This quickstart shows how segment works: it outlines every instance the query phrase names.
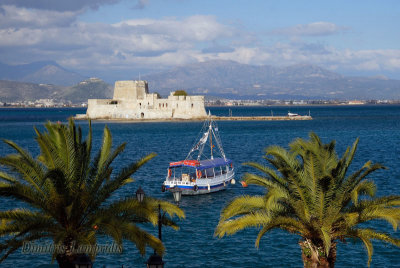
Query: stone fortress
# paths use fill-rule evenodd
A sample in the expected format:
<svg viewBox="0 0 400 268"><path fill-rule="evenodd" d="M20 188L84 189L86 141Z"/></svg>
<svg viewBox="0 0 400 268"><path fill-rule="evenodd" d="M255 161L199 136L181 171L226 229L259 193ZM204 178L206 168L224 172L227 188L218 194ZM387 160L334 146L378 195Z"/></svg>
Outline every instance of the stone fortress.
<svg viewBox="0 0 400 268"><path fill-rule="evenodd" d="M148 82L143 80L135 81L130 80L128 81L115 81L114 94L112 99L89 99L87 110L85 117L92 119L129 119L133 120L158 119L201 119L207 117L204 104L204 96L174 96L174 92L171 92L167 99L159 98L157 93L148 93Z"/></svg>

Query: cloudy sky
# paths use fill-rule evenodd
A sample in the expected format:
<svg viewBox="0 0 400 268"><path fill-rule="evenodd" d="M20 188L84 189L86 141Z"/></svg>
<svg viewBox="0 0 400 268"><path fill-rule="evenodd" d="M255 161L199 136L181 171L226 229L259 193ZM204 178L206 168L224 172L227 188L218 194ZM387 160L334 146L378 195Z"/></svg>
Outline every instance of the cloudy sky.
<svg viewBox="0 0 400 268"><path fill-rule="evenodd" d="M143 74L169 69L179 65L217 59L229 60L255 65L285 66L302 63L313 64L347 75L385 75L391 78L400 79L400 0L338 0L332 1L308 0L131 0L0 0L0 63L19 64L45 60L52 60L64 67L88 76L97 76L111 82L117 79L131 79Z"/></svg>

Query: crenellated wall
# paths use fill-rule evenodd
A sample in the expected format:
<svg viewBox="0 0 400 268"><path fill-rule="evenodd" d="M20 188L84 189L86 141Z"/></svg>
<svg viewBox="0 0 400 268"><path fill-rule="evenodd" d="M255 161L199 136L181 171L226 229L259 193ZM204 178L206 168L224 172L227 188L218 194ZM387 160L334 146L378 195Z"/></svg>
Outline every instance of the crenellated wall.
<svg viewBox="0 0 400 268"><path fill-rule="evenodd" d="M156 94L148 94L148 85L147 81L116 81L114 89L114 94L113 99L88 99L87 117L94 119L187 119L204 118L207 116L204 105L204 96L173 96L173 91L167 99L158 98Z"/></svg>

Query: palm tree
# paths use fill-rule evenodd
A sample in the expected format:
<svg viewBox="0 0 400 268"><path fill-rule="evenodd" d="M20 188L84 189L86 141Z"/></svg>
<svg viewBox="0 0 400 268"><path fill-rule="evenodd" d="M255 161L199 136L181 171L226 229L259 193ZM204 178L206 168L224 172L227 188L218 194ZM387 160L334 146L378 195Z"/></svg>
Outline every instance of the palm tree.
<svg viewBox="0 0 400 268"><path fill-rule="evenodd" d="M266 188L266 193L262 196L244 196L238 197L232 201L222 210L220 220L215 232L216 236L232 235L240 230L251 227L260 228L255 244L258 248L261 239L268 231L278 228L298 235L302 238L299 242L305 267L333 267L336 259L336 248L337 242L350 238L362 241L367 249L369 266L372 257L373 249L371 240L380 240L400 247L400 240L392 237L388 234L360 224L376 219L388 221L396 231L400 219L400 196L391 196L375 197L376 185L366 178L369 174L384 167L379 164L373 164L369 161L358 170L351 174L346 174L356 152L358 138L354 143L352 147L347 149L340 159L336 153L334 141L324 145L316 134L310 133L310 140L297 139L290 144L290 151L278 146L272 146L266 149L265 159L273 168L252 162L246 164L259 171L263 175L251 174L245 174L244 181L248 184L253 184Z"/></svg>
<svg viewBox="0 0 400 268"><path fill-rule="evenodd" d="M0 171L0 196L13 198L27 204L24 208L12 209L0 212L0 235L3 239L0 245L0 250L3 254L0 261L4 260L7 256L21 247L25 243L42 239L52 239L55 245L62 245L63 251L53 253L61 267L68 267L77 255L73 250L82 245L95 246L99 237L111 237L114 242L122 248L123 239L135 244L140 253L144 255L147 246L154 248L161 255L164 251L163 243L158 239L137 225L148 223L157 224L159 205L168 216L163 218L162 223L178 230L178 226L168 217L177 216L181 218L185 217L183 211L173 204L148 197L143 202L139 202L133 194L119 199L113 194L127 184L134 182L131 176L144 164L154 157L154 152L121 169L115 176L112 165L117 156L125 149L125 143L112 150L112 137L109 129L105 126L101 148L98 153L92 157L92 133L90 121L87 139L83 141L81 128L76 127L71 118L68 125L49 123L45 124L46 131L41 132L35 128L37 136L36 141L40 149L40 154L36 159L12 141L7 140L3 141L14 149L17 153L0 158L0 164L9 169L10 173Z"/></svg>

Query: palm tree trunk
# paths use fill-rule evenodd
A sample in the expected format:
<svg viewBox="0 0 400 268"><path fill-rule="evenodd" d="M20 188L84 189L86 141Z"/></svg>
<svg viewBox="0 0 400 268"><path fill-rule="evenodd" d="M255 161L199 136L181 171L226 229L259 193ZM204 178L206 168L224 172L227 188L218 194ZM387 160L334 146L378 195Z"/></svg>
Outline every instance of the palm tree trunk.
<svg viewBox="0 0 400 268"><path fill-rule="evenodd" d="M332 244L328 256L320 256L319 251L315 249L317 248L315 246L311 248L304 241L299 242L302 250L302 257L303 263L305 268L334 268L336 259L336 244L334 241Z"/></svg>
<svg viewBox="0 0 400 268"><path fill-rule="evenodd" d="M74 268L75 266L73 262L74 262L76 256L73 252L74 243L72 242L74 241L72 237L68 237L64 240L63 245L64 249L64 253L58 254L57 253L56 259L58 263L60 268Z"/></svg>

